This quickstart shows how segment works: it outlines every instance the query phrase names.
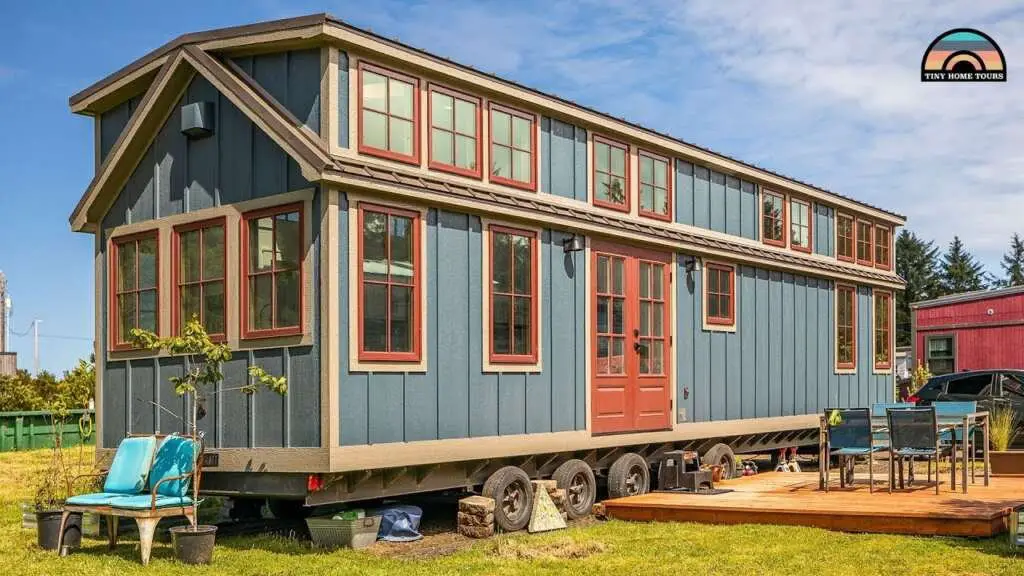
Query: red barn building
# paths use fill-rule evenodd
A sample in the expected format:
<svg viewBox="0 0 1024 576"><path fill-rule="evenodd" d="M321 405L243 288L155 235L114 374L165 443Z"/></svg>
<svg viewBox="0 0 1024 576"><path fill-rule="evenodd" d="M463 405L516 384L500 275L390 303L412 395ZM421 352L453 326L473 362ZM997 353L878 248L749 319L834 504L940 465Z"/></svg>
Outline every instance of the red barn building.
<svg viewBox="0 0 1024 576"><path fill-rule="evenodd" d="M1024 369L1024 285L1009 288L953 295L912 304L914 363L922 362L936 375L969 370L1007 368Z"/></svg>

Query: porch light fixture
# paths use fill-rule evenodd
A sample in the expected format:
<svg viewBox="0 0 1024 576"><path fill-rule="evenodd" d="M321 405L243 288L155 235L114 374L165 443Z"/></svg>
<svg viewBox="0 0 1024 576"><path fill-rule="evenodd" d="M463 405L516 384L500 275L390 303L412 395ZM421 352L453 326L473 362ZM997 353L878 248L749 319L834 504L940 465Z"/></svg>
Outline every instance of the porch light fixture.
<svg viewBox="0 0 1024 576"><path fill-rule="evenodd" d="M582 251L584 248L584 237L574 234L573 235L562 240L563 251L565 253Z"/></svg>
<svg viewBox="0 0 1024 576"><path fill-rule="evenodd" d="M696 256L688 255L683 257L683 262L685 271L688 275L692 273L696 268L697 259Z"/></svg>

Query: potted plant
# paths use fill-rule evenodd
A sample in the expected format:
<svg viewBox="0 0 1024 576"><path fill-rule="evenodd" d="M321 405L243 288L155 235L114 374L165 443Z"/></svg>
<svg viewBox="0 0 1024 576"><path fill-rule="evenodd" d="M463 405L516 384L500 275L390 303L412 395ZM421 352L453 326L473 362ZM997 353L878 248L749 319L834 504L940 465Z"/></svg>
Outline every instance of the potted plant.
<svg viewBox="0 0 1024 576"><path fill-rule="evenodd" d="M77 457L73 457L63 445L63 428L67 418L67 410L59 401L50 404L49 417L52 434L51 457L46 467L38 477L32 505L36 520L37 544L45 550L55 550L58 544L63 505L66 499L75 493L74 481L92 468L86 462L83 445L79 444ZM65 528L63 542L67 548L76 548L80 546L82 531L82 513L74 513L69 516Z"/></svg>
<svg viewBox="0 0 1024 576"><path fill-rule="evenodd" d="M184 325L180 335L162 338L149 331L134 328L130 333L133 341L138 347L184 357L184 375L169 379L178 395L185 397L188 408L187 424L192 438L198 442L201 438L196 423L205 411L201 407L205 405L208 395L208 388L223 380L222 363L232 358L232 351L227 344L213 342L196 316ZM209 564L212 560L217 527L213 525L200 525L194 515L192 521L188 526L179 526L170 528L175 555L180 561L191 564ZM221 389L218 393L237 391L253 395L261 385L283 396L287 391L287 380L284 376L276 377L265 372L261 367L254 365L248 369L249 380L247 384L233 388ZM193 502L199 502L199 474L192 481Z"/></svg>
<svg viewBox="0 0 1024 576"><path fill-rule="evenodd" d="M992 474L1004 476L1024 476L1024 450L1009 450L1018 433L1018 416L1012 408L1007 406L997 406L989 414L989 437L991 448L989 455Z"/></svg>

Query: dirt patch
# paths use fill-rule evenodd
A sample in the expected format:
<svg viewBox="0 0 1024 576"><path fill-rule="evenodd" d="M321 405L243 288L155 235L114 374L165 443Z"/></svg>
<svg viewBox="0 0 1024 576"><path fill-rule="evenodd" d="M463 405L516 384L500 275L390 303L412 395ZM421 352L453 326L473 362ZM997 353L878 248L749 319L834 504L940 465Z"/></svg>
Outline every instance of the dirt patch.
<svg viewBox="0 0 1024 576"><path fill-rule="evenodd" d="M579 541L569 537L560 538L550 542L538 543L527 538L516 538L498 537L495 542L491 545L490 554L501 558L517 560L543 560L566 559L578 559L605 552L609 548L605 543L594 540Z"/></svg>

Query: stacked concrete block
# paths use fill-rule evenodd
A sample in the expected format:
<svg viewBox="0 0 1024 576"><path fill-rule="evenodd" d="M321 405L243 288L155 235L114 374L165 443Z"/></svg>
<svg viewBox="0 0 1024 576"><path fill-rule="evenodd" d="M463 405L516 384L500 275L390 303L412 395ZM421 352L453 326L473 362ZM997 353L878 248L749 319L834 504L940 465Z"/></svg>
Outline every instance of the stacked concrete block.
<svg viewBox="0 0 1024 576"><path fill-rule="evenodd" d="M473 538L487 538L494 535L494 517L495 501L489 498L474 495L460 500L458 514L458 532L465 536Z"/></svg>

